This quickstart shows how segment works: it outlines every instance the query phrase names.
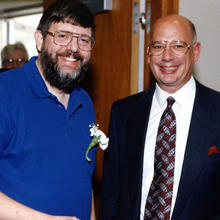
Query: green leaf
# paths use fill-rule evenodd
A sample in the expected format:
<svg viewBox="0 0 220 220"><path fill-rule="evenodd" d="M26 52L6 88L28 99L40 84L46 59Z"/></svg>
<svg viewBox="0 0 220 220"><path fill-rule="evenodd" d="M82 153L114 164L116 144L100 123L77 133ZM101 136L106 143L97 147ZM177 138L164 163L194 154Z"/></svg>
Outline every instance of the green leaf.
<svg viewBox="0 0 220 220"><path fill-rule="evenodd" d="M102 136L94 136L92 139L92 140L89 145L86 152L85 157L88 162L91 162L91 160L88 156L89 152L92 148L98 144L101 137Z"/></svg>

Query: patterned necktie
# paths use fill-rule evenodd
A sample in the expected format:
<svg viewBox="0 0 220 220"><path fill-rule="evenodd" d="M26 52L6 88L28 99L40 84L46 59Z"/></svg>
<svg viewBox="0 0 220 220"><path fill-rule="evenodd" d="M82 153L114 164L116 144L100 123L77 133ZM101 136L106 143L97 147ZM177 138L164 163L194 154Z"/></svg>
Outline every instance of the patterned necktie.
<svg viewBox="0 0 220 220"><path fill-rule="evenodd" d="M172 106L175 101L172 97L168 97L167 102L167 106L161 118L159 126L158 131L156 142L155 152L154 167L154 175L146 202L145 211L145 215L144 220L169 220L170 216L172 198L173 190L174 166L175 158L175 152L176 130L176 122L175 115L172 109Z"/></svg>

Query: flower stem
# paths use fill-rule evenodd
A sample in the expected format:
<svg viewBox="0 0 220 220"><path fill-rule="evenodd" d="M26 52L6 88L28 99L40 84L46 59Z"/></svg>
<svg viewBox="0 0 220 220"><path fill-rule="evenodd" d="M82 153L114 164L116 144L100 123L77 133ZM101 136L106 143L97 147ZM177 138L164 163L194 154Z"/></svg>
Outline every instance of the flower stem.
<svg viewBox="0 0 220 220"><path fill-rule="evenodd" d="M95 146L99 143L99 138L100 140L101 136L94 136L88 147L86 152L85 157L88 162L91 162L91 160L88 156L89 151Z"/></svg>

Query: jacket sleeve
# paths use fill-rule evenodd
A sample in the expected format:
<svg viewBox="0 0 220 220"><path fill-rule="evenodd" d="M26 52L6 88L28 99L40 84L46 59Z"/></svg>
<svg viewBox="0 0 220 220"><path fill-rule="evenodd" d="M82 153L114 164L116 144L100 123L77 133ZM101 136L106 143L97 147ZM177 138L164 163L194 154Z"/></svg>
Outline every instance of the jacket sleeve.
<svg viewBox="0 0 220 220"><path fill-rule="evenodd" d="M109 145L105 152L104 159L103 171L102 188L100 204L99 220L108 220L112 219L117 220L115 219L120 219L119 213L120 207L119 203L120 191L120 180L119 175L120 177L119 164L119 150L118 141L117 122L116 118L117 118L115 109L113 104L113 106L111 112L109 132Z"/></svg>

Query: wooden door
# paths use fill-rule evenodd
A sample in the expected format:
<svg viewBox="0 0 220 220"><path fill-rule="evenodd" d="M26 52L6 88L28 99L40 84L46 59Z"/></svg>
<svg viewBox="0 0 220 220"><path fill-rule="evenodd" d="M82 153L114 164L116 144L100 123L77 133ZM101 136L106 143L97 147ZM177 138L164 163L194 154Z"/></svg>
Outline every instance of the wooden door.
<svg viewBox="0 0 220 220"><path fill-rule="evenodd" d="M138 33L134 33L132 20L133 10L133 0L113 0L113 10L95 15L95 20L97 29L96 36L96 45L94 49L92 59L91 78L87 82L85 88L89 88L89 93L92 97L95 109L97 123L99 124L101 129L107 133L108 129L111 105L116 100L127 96L137 91L138 61ZM97 153L97 164L94 179L94 185L96 209L96 213L98 212L99 204L99 198L101 186L103 157L104 153L100 148Z"/></svg>

